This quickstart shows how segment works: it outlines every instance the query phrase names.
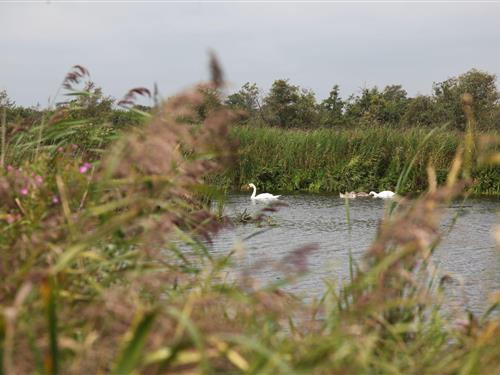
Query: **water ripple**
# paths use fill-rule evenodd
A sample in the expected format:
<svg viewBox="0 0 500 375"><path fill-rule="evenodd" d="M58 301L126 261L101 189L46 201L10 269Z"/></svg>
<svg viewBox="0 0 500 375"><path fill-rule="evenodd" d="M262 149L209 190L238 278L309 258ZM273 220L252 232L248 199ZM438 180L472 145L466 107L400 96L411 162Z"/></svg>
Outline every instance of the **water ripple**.
<svg viewBox="0 0 500 375"><path fill-rule="evenodd" d="M236 267L249 267L264 259L269 259L269 264L282 258L294 249L306 244L319 243L320 249L308 258L311 272L290 289L308 296L321 294L324 290L324 278L340 282L348 277L349 250L353 253L355 260L359 261L360 257L373 240L379 223L384 214L385 201L376 199L357 199L349 201L349 210L350 222L347 221L347 211L344 200L333 196L311 195L292 195L284 199L289 206L272 215L278 226L245 242L246 253ZM489 294L495 289L500 288L500 252L496 251L492 231L493 224L498 223L498 213L500 209L500 200L475 199L464 203L454 203L448 209L441 226L445 235L434 257L442 272L451 274L461 281L463 292L453 296L458 304L465 304L474 311L483 311ZM213 249L215 253L224 254L231 250L233 244L258 230L254 225L243 225L230 230L223 230L214 241ZM260 204L252 204L246 195L231 195L226 203L225 210L230 216L245 211L252 214L264 206ZM271 267L263 267L257 274L264 280L272 280L280 277L279 273Z"/></svg>

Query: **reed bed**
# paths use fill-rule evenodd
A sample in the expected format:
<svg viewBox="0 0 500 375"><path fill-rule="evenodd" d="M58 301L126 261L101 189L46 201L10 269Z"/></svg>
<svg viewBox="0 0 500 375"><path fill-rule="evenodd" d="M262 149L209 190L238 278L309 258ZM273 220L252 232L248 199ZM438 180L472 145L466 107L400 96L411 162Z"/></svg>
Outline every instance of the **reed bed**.
<svg viewBox="0 0 500 375"><path fill-rule="evenodd" d="M236 374L386 374L491 374L500 372L500 322L495 312L500 302L500 294L491 295L491 308L479 317L468 311L450 311L443 308L445 289L454 287L450 277L435 272L431 256L440 242L439 221L444 208L453 199L460 197L473 182L469 177L475 146L472 122L463 148L449 141L455 155L442 185L438 185L437 169L427 163L427 192L415 200L403 199L380 224L379 234L359 265L353 268L351 280L342 286L325 279L329 290L320 298L307 303L281 289L284 284L298 282L308 270L308 255L316 250L313 245L297 248L275 266L282 275L279 282L263 285L253 277L255 268L247 268L230 281L225 278L228 266L238 259L231 253L218 258L211 254L209 242L220 228L231 223L211 212L198 196L214 193L204 179L233 165L236 151L228 132L237 114L220 108L210 113L202 125L193 127L191 118L204 101L203 88L218 89L221 84L220 70L213 61L214 82L170 99L140 128L119 137L90 160L88 150L61 143L53 150L54 138L45 138L48 122L30 151L16 158L16 149L10 148L8 160L15 160L17 165L5 165L0 174L0 374L10 375L30 373L67 374ZM287 141L300 145L300 150L344 150L359 149L357 141L367 135L326 140L326 130L312 133L291 133ZM361 153L359 158L378 152L378 145L390 148L394 144L380 136L371 152ZM301 153L300 164L312 169L323 162ZM258 144L274 146L280 137L261 137ZM497 152L484 155L484 163L498 162ZM256 131L241 128L243 153L246 146L244 136ZM265 207L260 216L261 220L279 207ZM277 163L277 151L261 150ZM256 134L281 135L279 130L266 130ZM266 266L266 260L262 258L254 267ZM416 147L420 139L408 137ZM240 244L233 251L242 251Z"/></svg>
<svg viewBox="0 0 500 375"><path fill-rule="evenodd" d="M443 183L457 150L464 137L464 133L443 128L438 128L432 131L424 128L412 128L404 130L397 130L385 127L375 127L335 130L328 129L308 130L283 130L275 127L234 127L231 133L240 144L238 161L235 167L216 180L217 184L235 190L252 181L263 189L275 191L340 192L350 191L395 190L401 173L412 163L412 167L404 183L400 188L401 193L420 193L427 188L426 167L430 164L434 165L439 183ZM473 176L475 183L472 188L473 194L492 195L500 195L500 171L498 167L484 164L475 166ZM498 137L498 133L490 133L491 137Z"/></svg>

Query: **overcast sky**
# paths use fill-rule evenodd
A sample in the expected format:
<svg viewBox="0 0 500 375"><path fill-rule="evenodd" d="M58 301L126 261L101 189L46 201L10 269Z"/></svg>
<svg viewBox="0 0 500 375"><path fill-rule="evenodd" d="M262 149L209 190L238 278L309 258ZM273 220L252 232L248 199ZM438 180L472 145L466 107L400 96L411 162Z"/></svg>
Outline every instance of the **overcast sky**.
<svg viewBox="0 0 500 375"><path fill-rule="evenodd" d="M208 77L207 63L209 50L213 49L219 57L232 90L236 91L245 81L255 82L266 91L275 79L289 78L291 83L313 90L319 100L324 98L334 84L339 84L344 98L364 87L402 84L410 95L431 93L432 84L460 74L474 67L496 74L500 74L500 3L350 3L157 3L69 3L7 3L0 1L0 90L5 90L20 105L46 104L72 65L80 64L88 68L94 81L108 94L120 99L130 88L141 86L151 87L157 82L161 95L167 96Z"/></svg>

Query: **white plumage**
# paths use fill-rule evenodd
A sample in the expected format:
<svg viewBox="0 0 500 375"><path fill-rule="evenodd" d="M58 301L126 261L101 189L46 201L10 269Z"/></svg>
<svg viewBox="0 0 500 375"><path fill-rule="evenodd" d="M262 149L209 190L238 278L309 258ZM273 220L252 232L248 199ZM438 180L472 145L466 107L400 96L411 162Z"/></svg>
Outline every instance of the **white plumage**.
<svg viewBox="0 0 500 375"><path fill-rule="evenodd" d="M281 195L275 195L268 193L262 193L258 195L256 195L256 186L252 183L250 183L249 186L253 188L253 192L251 196L251 199L254 200L274 200L278 199Z"/></svg>
<svg viewBox="0 0 500 375"><path fill-rule="evenodd" d="M390 191L383 191L379 193L377 193L373 191L372 190L369 194L376 198L381 198L383 199L392 198L396 195L394 192Z"/></svg>

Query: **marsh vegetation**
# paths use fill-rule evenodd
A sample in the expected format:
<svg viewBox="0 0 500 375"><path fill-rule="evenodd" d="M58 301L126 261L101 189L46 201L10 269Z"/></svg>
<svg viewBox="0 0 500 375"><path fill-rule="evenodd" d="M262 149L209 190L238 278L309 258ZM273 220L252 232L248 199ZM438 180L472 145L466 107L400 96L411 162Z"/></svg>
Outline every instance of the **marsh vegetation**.
<svg viewBox="0 0 500 375"><path fill-rule="evenodd" d="M500 294L494 293L481 316L466 309L451 312L443 308L450 278L435 273L430 261L442 238L440 221L447 205L481 186L498 192L498 181L481 185L482 174L498 173L498 139L494 133L479 139L473 112L473 97L463 97L466 120L461 133L434 132L427 138L421 130L409 130L397 136L387 130L375 137L375 130L319 130L312 132L241 128L241 113L226 106L208 106L222 87L222 76L218 64L212 61L212 81L169 99L150 111L134 105L134 97L151 93L143 88L132 89L121 104L129 108L120 113L121 119L135 119L120 126L92 111L105 99L93 86L83 86L89 72L77 65L66 77L63 87L73 100L39 113L39 117L18 121L3 110L0 191L0 373L67 373L248 373L431 373L448 374L497 373L500 369L500 322L495 312L500 302ZM235 278L225 279L227 267L238 262L239 242L228 253L213 253L208 245L221 228L231 226L230 219L211 211L209 202L219 199L218 190L206 182L227 178L235 185L256 172L257 161L242 162L241 155L269 160L293 178L270 171L269 180L258 178L266 187L272 177L279 186L313 190L316 179L333 191L347 186L393 182L401 165L403 191L425 190L418 198L397 200L381 221L375 238L358 259L349 262L347 279L339 284L325 279L325 291L316 299L304 301L285 289L308 274L308 258L318 250L314 244L299 246L273 263L280 279L263 283L254 276L265 260L240 269ZM278 210L278 205L265 207L249 221L261 221ZM291 164L298 163L303 171L316 169L316 175L302 177ZM333 181L343 173L351 173L352 180ZM366 183L351 171L368 172ZM277 146L283 161L267 152Z"/></svg>

